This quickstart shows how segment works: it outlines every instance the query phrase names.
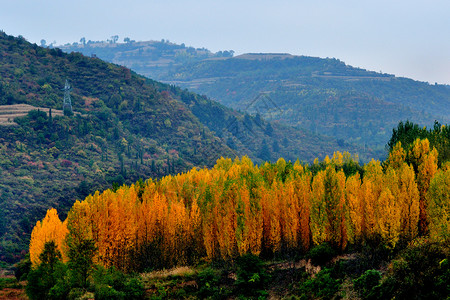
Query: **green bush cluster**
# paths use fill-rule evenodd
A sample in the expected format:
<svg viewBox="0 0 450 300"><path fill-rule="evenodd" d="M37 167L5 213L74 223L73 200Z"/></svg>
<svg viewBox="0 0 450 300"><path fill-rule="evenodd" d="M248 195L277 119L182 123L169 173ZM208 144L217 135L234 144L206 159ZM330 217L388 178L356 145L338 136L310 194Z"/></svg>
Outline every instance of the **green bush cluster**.
<svg viewBox="0 0 450 300"><path fill-rule="evenodd" d="M236 273L237 279L235 283L237 287L238 291L244 295L253 295L266 296L265 285L270 278L269 274L265 270L263 262L258 256L251 254L247 254L237 258L236 265L237 269Z"/></svg>
<svg viewBox="0 0 450 300"><path fill-rule="evenodd" d="M318 298L323 299L330 299L334 297L338 293L342 279L336 278L334 273L333 275L333 269L325 268L318 273L315 277L311 277L305 281L300 285L299 291L299 295L301 295L301 299L314 299Z"/></svg>
<svg viewBox="0 0 450 300"><path fill-rule="evenodd" d="M307 256L311 259L312 263L316 265L323 265L330 261L337 253L329 243L323 243L314 247L309 251Z"/></svg>
<svg viewBox="0 0 450 300"><path fill-rule="evenodd" d="M86 274L86 268L80 268L80 266L75 266L72 261L65 265L61 260L61 255L54 242L47 242L40 256L42 263L35 269L29 269L27 277L28 283L26 287L26 293L30 299L76 299L88 293L93 293L96 299L143 299L144 295L144 287L139 277L125 274L113 268L106 269L100 266L94 266L92 262L92 257L83 253L90 262L88 264L92 270ZM20 265L29 265L25 263L21 263L17 269L16 276L23 277L26 273L25 267ZM81 260L78 256L76 261L78 264ZM83 278L83 275L89 277Z"/></svg>

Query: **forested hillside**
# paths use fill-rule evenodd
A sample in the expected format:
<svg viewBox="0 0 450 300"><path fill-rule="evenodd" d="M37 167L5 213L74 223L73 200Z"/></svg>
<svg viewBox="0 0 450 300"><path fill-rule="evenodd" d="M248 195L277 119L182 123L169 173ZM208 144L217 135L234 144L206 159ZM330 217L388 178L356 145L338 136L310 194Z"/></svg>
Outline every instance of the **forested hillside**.
<svg viewBox="0 0 450 300"><path fill-rule="evenodd" d="M407 119L422 125L431 126L436 119L447 123L450 118L450 87L441 85L431 85L405 78L398 78L392 75L377 73L351 67L336 59L325 59L291 55L277 56L267 54L239 56L222 60L207 60L186 65L171 72L164 78L159 78L207 95L230 107L243 110L254 98L263 93L271 98L280 108L280 112L276 114L262 115L292 125L297 125L315 132L333 136L348 142L354 142L381 148L390 135L390 128L394 127L399 121Z"/></svg>
<svg viewBox="0 0 450 300"><path fill-rule="evenodd" d="M0 126L0 230L1 234L0 261L13 262L23 255L33 224L44 215L48 206L57 207L63 217L76 199L82 199L92 192L151 177L156 178L189 170L193 167L213 166L220 156L233 157L247 155L256 161L275 160L282 156L294 160L312 161L316 157L322 158L336 150L360 153L363 158L371 157L370 152L361 152L359 148L332 139L310 134L302 130L270 123L258 116L254 117L231 110L202 96L145 78L123 67L104 62L96 57L86 57L78 53L67 54L58 49L47 49L29 43L22 37L17 38L0 33L0 114L6 126ZM74 115L62 115L64 87L65 79L73 86L70 93ZM15 104L33 105L36 109L18 117L14 113Z"/></svg>
<svg viewBox="0 0 450 300"><path fill-rule="evenodd" d="M355 143L382 150L390 134L390 129L394 127L402 120L409 120L424 126L431 126L435 120L447 123L450 119L450 86L434 85L405 78L398 78L392 75L352 67L337 59L297 56L286 54L246 54L234 57L228 57L231 51L213 54L204 49L194 49L188 50L180 45L164 42L152 42L150 48L143 42L122 44L96 43L88 45L68 45L63 47L64 51L78 51L89 55L93 53L106 60L127 66L148 77L177 85L205 95L230 107L253 114L260 113L269 120L276 120L289 125L295 125L313 132L334 137L348 143ZM260 111L250 104L261 95L270 98L279 109L275 111Z"/></svg>
<svg viewBox="0 0 450 300"><path fill-rule="evenodd" d="M268 257L307 252L311 246L329 243L336 251L343 251L349 245L355 247L378 237L387 248L395 248L398 243L405 244L418 237L428 235L437 242L447 239L450 223L445 217L450 207L448 200L450 171L446 162L439 169L438 152L427 140L415 139L408 152L397 142L385 163L373 160L361 167L348 153L336 152L331 159L327 157L322 163L316 162L311 166L288 162L281 158L274 164L267 163L259 167L246 157L234 160L221 158L212 169L196 169L174 176L167 176L158 181L150 180L88 196L85 200L76 202L69 213L67 223L60 222L55 211L49 210L46 218L35 226L30 245L30 256L32 264L40 264L39 256L49 238L53 237L64 258L68 256L62 242L69 228L68 239L76 245L86 240L92 240L98 249L96 261L107 267L114 266L125 271L141 270L150 265L154 268L165 268L180 265L192 265L205 255L208 260L232 260L247 253Z"/></svg>
<svg viewBox="0 0 450 300"><path fill-rule="evenodd" d="M212 58L221 58L233 56L234 51L221 51L214 53L204 48L196 48L182 44L181 45L173 43L167 40L155 41L135 41L128 38L124 38L124 44L112 39L107 41L93 41L82 39L78 42L59 46L59 48L68 53L73 52L80 52L87 56L96 56L106 61L125 66L145 76L155 79L167 73L167 70L185 64Z"/></svg>
<svg viewBox="0 0 450 300"><path fill-rule="evenodd" d="M220 155L233 155L232 150L198 121L188 108L168 91L169 86L162 85L137 75L128 69L103 62L99 59L84 57L80 54L65 54L61 50L45 49L29 43L21 37L17 38L2 33L0 37L1 76L0 87L0 104L3 108L19 103L24 103L38 107L46 108L46 112L36 110L0 128L1 149L0 218L1 237L0 256L2 261L13 262L26 245L33 224L44 213L48 205L59 207L63 213L78 198L82 198L96 189L104 189L116 184L131 183L139 179L179 172L195 166L212 165ZM56 115L55 109L62 110L63 86L67 78L72 86L71 97L75 114L71 116ZM53 114L47 112L49 108L54 110Z"/></svg>
<svg viewBox="0 0 450 300"><path fill-rule="evenodd" d="M311 165L288 162L281 158L277 162L256 166L247 156L236 160L221 158L212 169L196 169L156 181L151 179L118 189L95 193L74 204L64 222L54 209L49 209L44 219L34 227L30 244L30 258L33 268L28 276L27 292L35 297L39 294L66 295L81 287L84 294L91 290L97 295L120 293L128 295L133 291L138 299L156 297L185 298L187 294L201 298L211 296L223 299L234 296L266 298L270 294L277 297L297 296L315 299L342 297L369 299L441 298L448 294L450 269L448 261L449 255L450 168L447 156L440 156L437 150L450 141L446 125L420 132L432 138L408 140L414 133L408 125L399 124L391 141L397 140L385 162L372 161L362 166L347 153L334 152L333 157ZM164 281L142 275L133 284L122 274L122 285L112 281L108 291L102 290L104 282L119 270L126 273L179 266L205 264L222 267L223 271L203 267L196 273L169 277ZM285 260L284 264L264 265L263 260ZM38 274L54 278L53 284L47 284ZM35 290L40 282L46 289ZM60 265L49 273L46 268ZM300 262L298 268L296 260L307 257Z"/></svg>

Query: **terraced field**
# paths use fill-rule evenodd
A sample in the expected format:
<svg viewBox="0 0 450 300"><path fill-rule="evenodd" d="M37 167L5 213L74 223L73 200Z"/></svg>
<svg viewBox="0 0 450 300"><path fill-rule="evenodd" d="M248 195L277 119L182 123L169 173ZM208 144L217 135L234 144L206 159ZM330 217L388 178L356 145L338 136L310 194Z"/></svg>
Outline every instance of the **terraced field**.
<svg viewBox="0 0 450 300"><path fill-rule="evenodd" d="M13 121L17 117L21 117L27 115L29 111L38 109L47 113L49 113L49 108L37 107L31 105L25 104L15 104L11 105L0 105L0 125L5 126L14 126L18 124ZM52 115L54 116L58 115L63 116L63 110L52 110Z"/></svg>

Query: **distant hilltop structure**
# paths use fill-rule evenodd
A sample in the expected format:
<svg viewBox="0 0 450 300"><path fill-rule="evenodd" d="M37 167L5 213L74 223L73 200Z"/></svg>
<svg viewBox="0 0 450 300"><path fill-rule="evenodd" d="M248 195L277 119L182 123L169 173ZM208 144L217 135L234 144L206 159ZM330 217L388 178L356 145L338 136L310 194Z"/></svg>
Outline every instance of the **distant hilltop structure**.
<svg viewBox="0 0 450 300"><path fill-rule="evenodd" d="M246 53L233 57L238 59L257 60L263 60L280 59L284 59L296 57L294 55L287 53Z"/></svg>

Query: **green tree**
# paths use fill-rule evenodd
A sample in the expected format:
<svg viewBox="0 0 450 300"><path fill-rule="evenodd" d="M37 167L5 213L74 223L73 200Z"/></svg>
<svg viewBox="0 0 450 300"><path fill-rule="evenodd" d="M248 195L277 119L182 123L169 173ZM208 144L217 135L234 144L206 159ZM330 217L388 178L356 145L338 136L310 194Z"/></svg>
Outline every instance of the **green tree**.
<svg viewBox="0 0 450 300"><path fill-rule="evenodd" d="M69 242L69 250L68 254L69 258L68 266L69 266L71 282L73 286L81 287L86 288L88 285L88 280L93 270L94 264L93 259L96 253L97 249L95 242L91 239L81 240L79 243L73 243Z"/></svg>
<svg viewBox="0 0 450 300"><path fill-rule="evenodd" d="M44 244L44 249L40 255L41 264L36 268L38 269L31 270L27 277L28 281L26 288L26 293L30 299L48 299L50 290L57 284L59 278L60 281L64 277L65 273L64 265L61 261L61 254L54 241L51 241Z"/></svg>

